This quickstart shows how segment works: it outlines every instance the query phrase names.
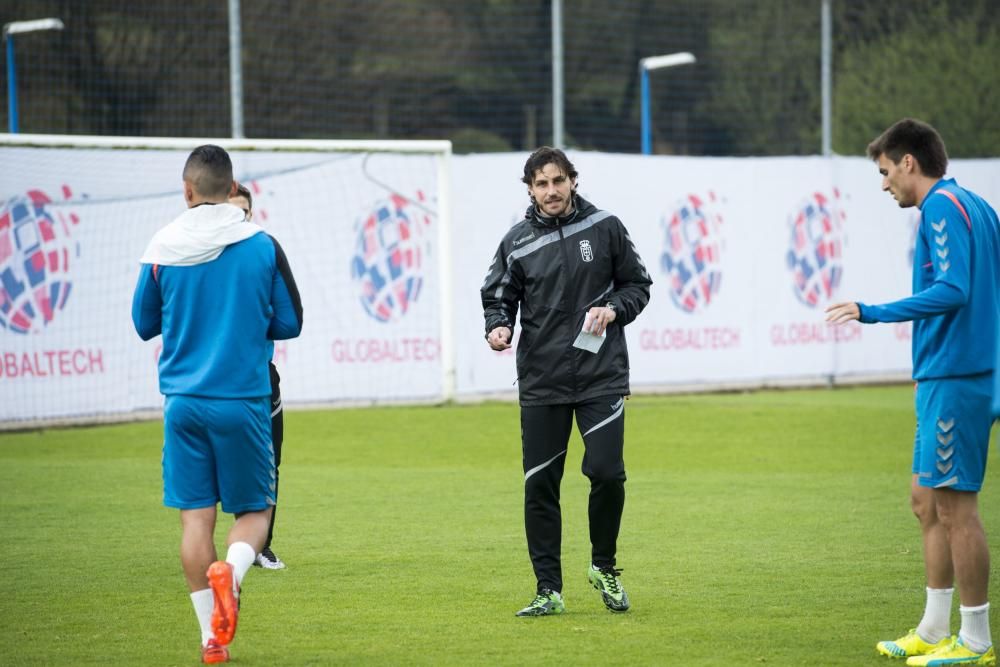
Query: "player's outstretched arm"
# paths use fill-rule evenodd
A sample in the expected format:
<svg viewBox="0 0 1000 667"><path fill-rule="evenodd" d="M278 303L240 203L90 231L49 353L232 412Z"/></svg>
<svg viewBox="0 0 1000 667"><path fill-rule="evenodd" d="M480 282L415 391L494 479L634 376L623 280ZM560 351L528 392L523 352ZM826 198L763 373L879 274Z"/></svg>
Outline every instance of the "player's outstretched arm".
<svg viewBox="0 0 1000 667"><path fill-rule="evenodd" d="M928 264L921 268L933 271L933 279L930 285L918 293L892 302L875 305L858 303L859 320L864 323L913 321L948 313L964 306L968 302L971 280L971 232L958 210L944 197L932 198L923 209L919 233L926 241L931 250Z"/></svg>

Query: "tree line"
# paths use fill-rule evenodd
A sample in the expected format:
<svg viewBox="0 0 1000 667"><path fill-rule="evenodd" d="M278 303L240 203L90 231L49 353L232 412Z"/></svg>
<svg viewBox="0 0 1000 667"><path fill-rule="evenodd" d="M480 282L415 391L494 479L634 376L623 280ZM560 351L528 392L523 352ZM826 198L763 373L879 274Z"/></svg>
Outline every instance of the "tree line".
<svg viewBox="0 0 1000 667"><path fill-rule="evenodd" d="M245 131L252 138L449 138L459 152L525 150L553 139L550 0L349 0L315 3L287 0L241 0ZM820 151L820 0L618 0L564 1L565 128L567 144L583 149L622 152L639 151L639 58L686 50L697 56L697 63L651 74L654 152L697 155L765 155L814 154ZM0 18L3 22L55 16L65 21L65 31L16 37L21 132L162 136L228 136L230 132L228 19L226 0L189 0L182 7L167 0L127 3L116 0L6 0ZM867 142L892 121L908 114L937 125L954 156L1000 156L1000 19L991 0L913 0L875 3L859 0L832 0L834 19L833 78L833 147L840 154L861 154Z"/></svg>

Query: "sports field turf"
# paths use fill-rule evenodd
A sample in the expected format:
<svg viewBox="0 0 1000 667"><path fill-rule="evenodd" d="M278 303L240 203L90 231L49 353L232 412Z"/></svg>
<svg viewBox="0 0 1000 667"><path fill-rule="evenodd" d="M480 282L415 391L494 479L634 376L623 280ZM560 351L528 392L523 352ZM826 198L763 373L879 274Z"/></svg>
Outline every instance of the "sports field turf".
<svg viewBox="0 0 1000 667"><path fill-rule="evenodd" d="M619 565L634 608L625 615L611 615L585 581L589 550L586 525L587 483L578 471L583 446L574 434L563 484L565 615L535 619L513 617L535 592L523 534L518 412L515 404L288 412L275 550L289 565L283 572L252 569L244 583L243 611L232 653L235 665L902 665L874 654L876 640L897 637L919 621L924 595L918 527L907 505L913 422L911 387L871 388L632 398L626 408L627 501L619 546ZM0 665L198 665L198 632L178 561L178 512L161 507L159 422L0 434L0 512L4 536L0 590ZM991 622L995 639L1000 628L997 564L1000 560L1000 462L994 445L980 506L994 552Z"/></svg>

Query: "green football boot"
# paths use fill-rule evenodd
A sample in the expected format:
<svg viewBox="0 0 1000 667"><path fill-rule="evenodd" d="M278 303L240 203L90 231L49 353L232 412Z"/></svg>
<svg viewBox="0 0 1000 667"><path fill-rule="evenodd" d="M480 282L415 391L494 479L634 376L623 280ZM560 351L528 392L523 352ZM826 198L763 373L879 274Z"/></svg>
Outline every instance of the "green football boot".
<svg viewBox="0 0 1000 667"><path fill-rule="evenodd" d="M531 603L526 607L516 612L516 616L521 617L530 617L561 614L565 609L564 601L560 593L547 588L543 588L538 593Z"/></svg>
<svg viewBox="0 0 1000 667"><path fill-rule="evenodd" d="M611 612L620 613L627 611L630 607L628 596L621 584L619 577L621 571L612 566L597 568L592 564L588 572L588 578L593 587L601 593L604 604Z"/></svg>

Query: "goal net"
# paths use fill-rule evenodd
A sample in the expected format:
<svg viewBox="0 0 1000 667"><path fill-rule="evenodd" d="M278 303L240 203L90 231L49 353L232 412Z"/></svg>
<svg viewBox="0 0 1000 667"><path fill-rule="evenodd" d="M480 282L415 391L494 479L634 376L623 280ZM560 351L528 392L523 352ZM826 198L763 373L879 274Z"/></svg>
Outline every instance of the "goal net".
<svg viewBox="0 0 1000 667"><path fill-rule="evenodd" d="M254 198L254 220L279 240L287 255L303 299L305 324L301 338L275 344L275 362L282 377L282 395L287 404L364 403L443 400L455 392L450 299L441 297L450 290L448 193L451 152L450 142L219 140L0 135L0 155L5 168L0 200L0 427L19 427L39 421L117 419L161 409L156 368L161 339L140 342L131 325L130 308L141 254L152 235L184 210L181 172L189 150L202 143L218 143L232 154L236 179L250 188Z"/></svg>

